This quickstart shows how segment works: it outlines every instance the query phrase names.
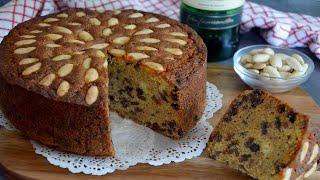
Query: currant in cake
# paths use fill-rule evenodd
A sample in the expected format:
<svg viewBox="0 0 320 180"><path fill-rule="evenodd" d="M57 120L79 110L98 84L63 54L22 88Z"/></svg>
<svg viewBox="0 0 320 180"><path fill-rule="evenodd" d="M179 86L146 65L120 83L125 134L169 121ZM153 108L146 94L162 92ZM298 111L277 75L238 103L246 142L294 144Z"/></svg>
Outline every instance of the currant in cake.
<svg viewBox="0 0 320 180"><path fill-rule="evenodd" d="M292 180L305 178L310 176L317 168L317 161L320 157L319 151L320 135L319 128L314 126L310 125L308 116L298 113L286 104L265 92L260 90L249 90L239 95L231 104L225 115L217 125L211 135L207 148L207 152L210 157L215 160L226 164L231 167L239 170L257 179L267 180L276 179Z"/></svg>
<svg viewBox="0 0 320 180"><path fill-rule="evenodd" d="M205 105L206 68L207 50L201 38L190 28L175 21L160 15L132 10L98 12L82 9L71 9L43 17L38 17L18 25L2 41L0 51L2 58L0 62L0 102L2 110L7 118L25 135L46 145L65 151L88 155L114 155L110 130L109 108L117 112L124 117L130 118L170 138L179 139L189 130L194 127L201 116Z"/></svg>

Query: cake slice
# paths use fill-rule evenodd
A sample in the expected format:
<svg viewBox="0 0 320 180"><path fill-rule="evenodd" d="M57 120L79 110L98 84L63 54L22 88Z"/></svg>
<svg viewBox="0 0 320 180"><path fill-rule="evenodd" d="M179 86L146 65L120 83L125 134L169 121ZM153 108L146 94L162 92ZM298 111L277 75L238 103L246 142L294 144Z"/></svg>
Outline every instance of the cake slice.
<svg viewBox="0 0 320 180"><path fill-rule="evenodd" d="M311 175L316 169L319 156L319 130L309 124L309 117L297 112L285 103L261 90L250 90L242 93L232 102L226 113L217 125L212 133L208 144L207 151L208 155L213 159L219 162L226 164L232 168L237 169L257 179L269 180L274 179L302 179Z"/></svg>

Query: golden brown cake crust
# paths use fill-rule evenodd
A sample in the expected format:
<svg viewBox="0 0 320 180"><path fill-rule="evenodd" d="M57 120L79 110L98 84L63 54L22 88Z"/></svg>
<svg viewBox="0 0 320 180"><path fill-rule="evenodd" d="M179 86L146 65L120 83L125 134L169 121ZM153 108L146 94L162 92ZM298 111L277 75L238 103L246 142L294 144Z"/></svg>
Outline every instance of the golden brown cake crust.
<svg viewBox="0 0 320 180"><path fill-rule="evenodd" d="M2 57L0 64L0 83L1 93L0 105L6 117L21 131L30 138L64 151L88 155L114 155L111 138L108 115L108 76L106 60L108 56L116 57L148 72L152 75L161 77L176 88L176 97L179 104L177 111L180 119L174 124L169 124L172 133L169 137L176 139L180 138L189 130L196 125L202 114L205 106L206 72L207 50L201 38L190 27L181 24L164 16L134 10L108 11L101 13L83 9L69 9L58 13L32 19L16 26L3 40L0 46L0 53ZM151 125L149 127L159 132L168 131Z"/></svg>

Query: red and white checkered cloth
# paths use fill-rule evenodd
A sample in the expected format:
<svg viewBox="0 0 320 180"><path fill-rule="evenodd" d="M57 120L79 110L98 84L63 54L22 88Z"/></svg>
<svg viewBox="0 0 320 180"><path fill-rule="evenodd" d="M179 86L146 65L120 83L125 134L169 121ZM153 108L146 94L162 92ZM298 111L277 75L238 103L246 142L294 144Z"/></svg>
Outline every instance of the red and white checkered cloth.
<svg viewBox="0 0 320 180"><path fill-rule="evenodd" d="M313 53L320 59L320 18L292 13L287 13L278 11L266 6L259 5L251 2L246 2L244 9L241 25L242 32L246 32L255 26L265 30L261 33L268 43L278 46L289 47L297 47L308 46ZM84 0L14 0L0 8L0 41L17 24L30 19L36 16L40 16L48 14L70 7L87 8L97 10L128 9L132 8L140 10L162 14L174 19L178 19L180 0L92 0L88 1Z"/></svg>

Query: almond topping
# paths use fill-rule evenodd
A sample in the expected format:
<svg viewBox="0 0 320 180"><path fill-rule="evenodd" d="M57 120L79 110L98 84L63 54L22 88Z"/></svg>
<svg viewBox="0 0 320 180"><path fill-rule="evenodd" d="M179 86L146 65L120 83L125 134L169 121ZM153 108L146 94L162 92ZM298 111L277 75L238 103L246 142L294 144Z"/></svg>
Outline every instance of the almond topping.
<svg viewBox="0 0 320 180"><path fill-rule="evenodd" d="M126 25L125 24L124 29L132 30L136 28L136 25L134 24L128 24L130 25Z"/></svg>
<svg viewBox="0 0 320 180"><path fill-rule="evenodd" d="M83 64L82 64L85 69L89 69L90 67L90 66L92 59L90 58L86 58L85 60L84 58Z"/></svg>
<svg viewBox="0 0 320 180"><path fill-rule="evenodd" d="M42 64L40 62L38 63L37 63L31 66L26 68L22 73L23 76L26 76L31 74L39 70L40 69Z"/></svg>
<svg viewBox="0 0 320 180"><path fill-rule="evenodd" d="M99 94L99 91L97 86L92 86L88 89L85 100L88 105L90 105L94 103L97 99Z"/></svg>
<svg viewBox="0 0 320 180"><path fill-rule="evenodd" d="M171 25L169 24L160 24L154 27L159 28L164 28L171 27Z"/></svg>
<svg viewBox="0 0 320 180"><path fill-rule="evenodd" d="M153 30L149 29L144 29L142 30L137 32L133 35L139 35L150 34L154 32Z"/></svg>
<svg viewBox="0 0 320 180"><path fill-rule="evenodd" d="M60 26L56 26L58 27L54 27L58 30L56 31L67 34L72 34L73 32L69 29L65 27Z"/></svg>
<svg viewBox="0 0 320 180"><path fill-rule="evenodd" d="M51 48L61 47L61 45L52 43L51 44L47 44L44 46Z"/></svg>
<svg viewBox="0 0 320 180"><path fill-rule="evenodd" d="M101 21L96 18L90 18L89 21L90 24L97 26L101 25Z"/></svg>
<svg viewBox="0 0 320 180"><path fill-rule="evenodd" d="M47 34L46 36L52 40L54 40L54 41L59 39L63 37L62 35L58 34Z"/></svg>
<svg viewBox="0 0 320 180"><path fill-rule="evenodd" d="M82 25L79 23L75 22L71 22L69 23L68 24L68 25L77 26Z"/></svg>
<svg viewBox="0 0 320 180"><path fill-rule="evenodd" d="M85 51L78 51L73 53L75 55L81 55L85 53Z"/></svg>
<svg viewBox="0 0 320 180"><path fill-rule="evenodd" d="M66 76L72 72L73 68L73 64L66 64L61 67L59 69L57 73L59 77L63 77Z"/></svg>
<svg viewBox="0 0 320 180"><path fill-rule="evenodd" d="M84 81L85 79L85 83L89 83L95 81L99 78L99 75L97 70L93 68L91 68L87 70L85 74Z"/></svg>
<svg viewBox="0 0 320 180"><path fill-rule="evenodd" d="M149 43L158 43L161 41L159 39L151 38L143 38L145 39L141 39L140 42Z"/></svg>
<svg viewBox="0 0 320 180"><path fill-rule="evenodd" d="M166 48L164 49L167 53L168 52L175 55L182 55L183 54L182 50L181 50L177 48Z"/></svg>
<svg viewBox="0 0 320 180"><path fill-rule="evenodd" d="M118 24L119 22L117 18L110 18L108 21L108 25L110 26L114 26Z"/></svg>
<svg viewBox="0 0 320 180"><path fill-rule="evenodd" d="M47 23L59 21L59 19L55 18L48 18L43 21L46 23Z"/></svg>
<svg viewBox="0 0 320 180"><path fill-rule="evenodd" d="M112 32L110 28L105 28L103 31L103 35L106 36L108 36L112 34Z"/></svg>
<svg viewBox="0 0 320 180"><path fill-rule="evenodd" d="M143 17L143 14L141 13L134 13L130 15L129 14L129 18L136 18Z"/></svg>
<svg viewBox="0 0 320 180"><path fill-rule="evenodd" d="M67 18L68 16L68 14L64 13L60 13L62 14L58 14L57 17L60 18Z"/></svg>
<svg viewBox="0 0 320 180"><path fill-rule="evenodd" d="M55 74L51 73L49 74L42 79L39 83L40 85L45 86L47 87L51 85L54 80L56 76Z"/></svg>
<svg viewBox="0 0 320 180"><path fill-rule="evenodd" d="M33 39L28 39L26 40L21 40L16 42L15 45L17 46L21 46L31 44L37 41Z"/></svg>
<svg viewBox="0 0 320 180"><path fill-rule="evenodd" d="M110 52L110 54L116 57L121 57L126 54L125 50L119 49L111 49Z"/></svg>
<svg viewBox="0 0 320 180"><path fill-rule="evenodd" d="M121 12L121 10L114 10L113 14L116 15L120 14Z"/></svg>
<svg viewBox="0 0 320 180"><path fill-rule="evenodd" d="M90 47L90 48L95 49L103 49L105 48L110 44L106 43L101 43L99 44L95 44Z"/></svg>
<svg viewBox="0 0 320 180"><path fill-rule="evenodd" d="M160 20L157 18L153 17L148 19L144 22L148 23L152 23L157 22Z"/></svg>
<svg viewBox="0 0 320 180"><path fill-rule="evenodd" d="M300 162L302 163L304 160L307 154L309 147L309 142L307 141L305 142L304 143L302 147L302 150L300 156Z"/></svg>
<svg viewBox="0 0 320 180"><path fill-rule="evenodd" d="M154 70L158 72L163 72L164 70L164 68L161 64L153 62L144 62L141 64L143 64Z"/></svg>
<svg viewBox="0 0 320 180"><path fill-rule="evenodd" d="M188 43L186 41L179 39L164 39L167 41L179 44L180 45L185 45Z"/></svg>
<svg viewBox="0 0 320 180"><path fill-rule="evenodd" d="M14 50L14 54L24 54L29 53L36 49L36 47L28 47L24 48L19 48Z"/></svg>
<svg viewBox="0 0 320 180"><path fill-rule="evenodd" d="M310 169L304 174L304 178L307 178L314 173L317 169L317 162L315 162L311 168L312 169Z"/></svg>
<svg viewBox="0 0 320 180"><path fill-rule="evenodd" d="M50 27L52 25L45 23L39 23L38 25L41 27Z"/></svg>
<svg viewBox="0 0 320 180"><path fill-rule="evenodd" d="M183 33L179 32L173 32L169 33L170 35L180 37L187 37L187 35Z"/></svg>
<svg viewBox="0 0 320 180"><path fill-rule="evenodd" d="M52 60L54 61L58 61L71 59L72 56L71 55L63 54L61 55L59 55L53 58Z"/></svg>
<svg viewBox="0 0 320 180"><path fill-rule="evenodd" d="M85 44L85 42L79 40L73 39L71 39L66 42L70 43L81 44Z"/></svg>
<svg viewBox="0 0 320 180"><path fill-rule="evenodd" d="M155 47L143 46L137 46L137 48L136 46L137 50L146 51L156 51L159 49L153 48Z"/></svg>
<svg viewBox="0 0 320 180"><path fill-rule="evenodd" d="M96 53L96 57L101 58L105 58L106 56L101 50L97 50Z"/></svg>
<svg viewBox="0 0 320 180"><path fill-rule="evenodd" d="M31 35L23 35L20 37L28 39L35 38L37 36Z"/></svg>
<svg viewBox="0 0 320 180"><path fill-rule="evenodd" d="M84 12L80 11L76 13L76 16L81 17L86 16L86 14Z"/></svg>
<svg viewBox="0 0 320 180"><path fill-rule="evenodd" d="M68 82L64 80L60 83L60 84L57 90L57 95L59 96L63 96L69 91L70 87L70 86L69 82Z"/></svg>
<svg viewBox="0 0 320 180"><path fill-rule="evenodd" d="M26 58L22 59L19 63L19 65L24 65L34 63L39 61L39 59L37 58Z"/></svg>
<svg viewBox="0 0 320 180"><path fill-rule="evenodd" d="M147 58L151 57L149 55L142 53L128 53L128 55L132 57L134 60L138 60Z"/></svg>
<svg viewBox="0 0 320 180"><path fill-rule="evenodd" d="M79 32L79 38L84 41L92 41L94 39L90 33L86 31L83 31Z"/></svg>
<svg viewBox="0 0 320 180"><path fill-rule="evenodd" d="M36 34L41 33L43 32L40 30L32 30L34 31L30 31L30 33Z"/></svg>
<svg viewBox="0 0 320 180"><path fill-rule="evenodd" d="M113 38L113 43L121 45L127 44L126 43L131 39L128 37L123 36L125 37L118 37L114 39Z"/></svg>

